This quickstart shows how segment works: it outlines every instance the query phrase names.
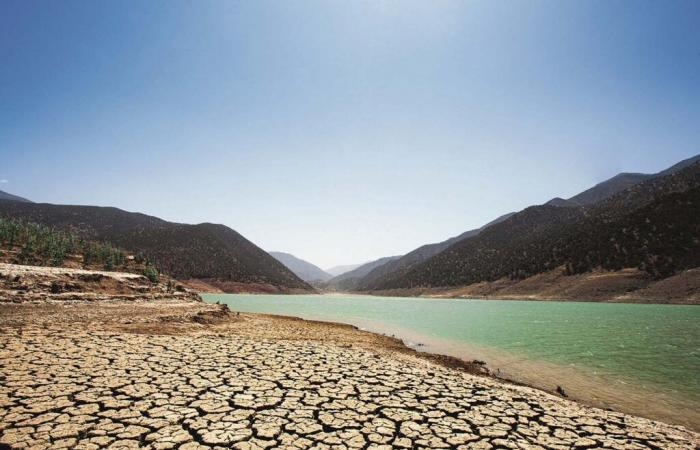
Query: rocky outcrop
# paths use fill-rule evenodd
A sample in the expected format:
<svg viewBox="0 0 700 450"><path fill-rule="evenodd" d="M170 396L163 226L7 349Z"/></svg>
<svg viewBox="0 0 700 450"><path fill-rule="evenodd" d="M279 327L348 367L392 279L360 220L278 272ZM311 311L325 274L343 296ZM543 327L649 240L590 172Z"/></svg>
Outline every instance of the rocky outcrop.
<svg viewBox="0 0 700 450"><path fill-rule="evenodd" d="M198 295L178 282L164 277L159 282L153 282L143 275L131 273L87 270L71 268L30 266L0 263L0 302L22 303L115 300L152 300L164 298L201 301Z"/></svg>

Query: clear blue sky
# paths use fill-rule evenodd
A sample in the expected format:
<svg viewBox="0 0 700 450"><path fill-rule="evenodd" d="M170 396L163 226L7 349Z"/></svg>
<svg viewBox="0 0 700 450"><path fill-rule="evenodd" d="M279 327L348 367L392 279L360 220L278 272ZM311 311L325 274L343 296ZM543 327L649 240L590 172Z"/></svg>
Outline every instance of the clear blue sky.
<svg viewBox="0 0 700 450"><path fill-rule="evenodd" d="M424 243L439 241L478 226L503 213L560 196L568 197L620 171L656 171L700 151L700 1L356 1L52 1L2 0L0 8L0 189L43 202L109 205L188 223L208 221L227 224L265 249L287 251L324 267L406 252Z"/></svg>

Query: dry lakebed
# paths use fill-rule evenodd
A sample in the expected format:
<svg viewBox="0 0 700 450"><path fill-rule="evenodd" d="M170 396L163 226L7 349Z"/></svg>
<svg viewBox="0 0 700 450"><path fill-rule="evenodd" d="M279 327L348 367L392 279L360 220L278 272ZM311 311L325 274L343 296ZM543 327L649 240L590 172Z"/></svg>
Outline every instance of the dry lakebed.
<svg viewBox="0 0 700 450"><path fill-rule="evenodd" d="M478 368L447 358L416 353L394 339L342 325L257 314L230 312L225 306L202 303L189 296L146 296L70 300L57 296L21 302L6 294L0 308L0 448L66 448L87 449L110 448L192 449L208 448L267 449L277 448L302 449L475 448L567 449L571 448L652 449L697 448L700 442L698 434L686 428L590 407L532 388L508 384L473 372Z"/></svg>

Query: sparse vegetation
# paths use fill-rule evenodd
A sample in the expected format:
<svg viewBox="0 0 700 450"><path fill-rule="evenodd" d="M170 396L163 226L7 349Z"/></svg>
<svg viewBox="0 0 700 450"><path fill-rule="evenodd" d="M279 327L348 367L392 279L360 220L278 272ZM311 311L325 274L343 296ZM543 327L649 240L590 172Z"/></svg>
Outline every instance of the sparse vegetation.
<svg viewBox="0 0 700 450"><path fill-rule="evenodd" d="M73 257L82 260L82 265L86 267L98 265L107 270L112 270L125 265L125 256L123 251L106 242L100 243L86 240L73 233L18 219L0 218L0 246L4 249L3 256L9 256L14 252L16 263L50 266L61 266L67 258Z"/></svg>

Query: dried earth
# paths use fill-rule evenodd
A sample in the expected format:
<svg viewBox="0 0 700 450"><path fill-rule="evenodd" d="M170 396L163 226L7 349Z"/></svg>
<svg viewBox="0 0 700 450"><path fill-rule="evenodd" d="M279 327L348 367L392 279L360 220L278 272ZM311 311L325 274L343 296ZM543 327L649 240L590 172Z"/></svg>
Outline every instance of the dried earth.
<svg viewBox="0 0 700 450"><path fill-rule="evenodd" d="M223 307L184 298L115 298L90 301L49 298L45 301L0 302L0 448L46 448L257 449L280 448L296 449L475 448L567 449L572 448L646 449L698 448L700 436L684 428L584 406L529 387L511 385L466 371L475 368L413 353L394 339L339 325L270 316L232 313Z"/></svg>
<svg viewBox="0 0 700 450"><path fill-rule="evenodd" d="M169 299L198 300L199 296L174 280L163 277L159 283L153 283L143 275L133 273L100 271L63 267L30 266L0 263L0 303L33 303L111 300L153 300L165 298Z"/></svg>

